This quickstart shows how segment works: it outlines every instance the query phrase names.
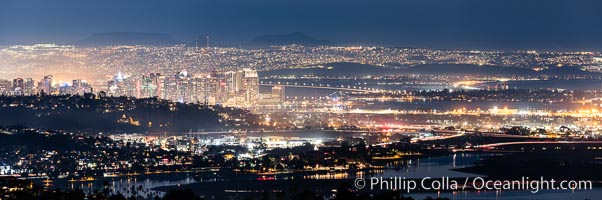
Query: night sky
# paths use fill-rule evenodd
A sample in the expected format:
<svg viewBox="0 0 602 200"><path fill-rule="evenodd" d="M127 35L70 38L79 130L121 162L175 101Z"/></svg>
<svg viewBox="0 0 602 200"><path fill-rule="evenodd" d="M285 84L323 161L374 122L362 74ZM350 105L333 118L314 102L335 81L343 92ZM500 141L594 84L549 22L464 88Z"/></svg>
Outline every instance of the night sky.
<svg viewBox="0 0 602 200"><path fill-rule="evenodd" d="M93 33L104 32L142 32L169 33L177 40L188 42L201 35L210 34L214 44L234 45L246 42L258 35L302 32L319 39L326 39L338 44L374 44L388 46L431 48L509 49L602 50L602 1L546 0L365 0L179 0L160 1L152 0L137 1L115 0L90 1L86 0L1 0L0 5L0 44L23 44L49 42L67 43L82 39Z"/></svg>

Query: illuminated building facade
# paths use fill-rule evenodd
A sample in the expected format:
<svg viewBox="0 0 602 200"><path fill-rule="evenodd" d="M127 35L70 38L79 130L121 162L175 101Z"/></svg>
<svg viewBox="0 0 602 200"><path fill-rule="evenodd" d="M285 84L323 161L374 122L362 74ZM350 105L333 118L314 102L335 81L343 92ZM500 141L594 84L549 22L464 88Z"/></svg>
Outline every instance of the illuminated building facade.
<svg viewBox="0 0 602 200"><path fill-rule="evenodd" d="M277 99L279 103L280 102L284 102L286 99L285 91L285 87L283 86L279 86L277 85L272 87L271 96L273 99Z"/></svg>
<svg viewBox="0 0 602 200"><path fill-rule="evenodd" d="M46 75L48 76L44 76L43 79L38 82L38 88L37 86L38 92L38 93L51 94L53 93L52 86L53 76L51 75Z"/></svg>

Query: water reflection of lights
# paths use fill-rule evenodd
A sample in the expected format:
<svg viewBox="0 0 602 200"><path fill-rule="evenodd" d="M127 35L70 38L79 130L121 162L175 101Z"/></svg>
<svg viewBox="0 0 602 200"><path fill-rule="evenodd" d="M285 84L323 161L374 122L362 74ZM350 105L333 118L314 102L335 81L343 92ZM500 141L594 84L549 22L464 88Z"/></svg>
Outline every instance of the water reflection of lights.
<svg viewBox="0 0 602 200"><path fill-rule="evenodd" d="M318 174L308 175L304 176L304 179L320 180L337 179L347 179L348 177L348 173L344 173L340 172L342 173L336 173Z"/></svg>
<svg viewBox="0 0 602 200"><path fill-rule="evenodd" d="M137 179L141 177L129 176L120 178L116 178L92 180L66 180L70 189L81 188L85 193L89 194L105 189L104 187L108 187L110 190L110 194L115 194L120 193L124 195L129 196L136 194L141 196L144 198L151 198L155 196L163 196L165 192L154 191L152 188L164 186L181 185L198 182L193 177L188 175L183 179L174 180L166 179L159 180L155 178L146 178L141 181ZM108 181L109 185L105 186L104 181ZM59 183L54 185L60 185Z"/></svg>

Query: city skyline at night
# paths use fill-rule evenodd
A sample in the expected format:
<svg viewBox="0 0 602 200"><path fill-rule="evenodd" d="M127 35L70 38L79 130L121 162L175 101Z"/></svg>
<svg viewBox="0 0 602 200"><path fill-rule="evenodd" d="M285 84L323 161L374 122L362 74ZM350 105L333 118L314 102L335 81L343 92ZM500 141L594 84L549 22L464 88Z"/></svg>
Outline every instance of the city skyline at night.
<svg viewBox="0 0 602 200"><path fill-rule="evenodd" d="M0 2L0 200L123 200L127 199L182 200L223 199L246 200L493 200L520 199L581 200L600 199L602 193L602 98L602 2L557 0L545 1L504 0L346 1L207 0L141 1L9 0Z"/></svg>

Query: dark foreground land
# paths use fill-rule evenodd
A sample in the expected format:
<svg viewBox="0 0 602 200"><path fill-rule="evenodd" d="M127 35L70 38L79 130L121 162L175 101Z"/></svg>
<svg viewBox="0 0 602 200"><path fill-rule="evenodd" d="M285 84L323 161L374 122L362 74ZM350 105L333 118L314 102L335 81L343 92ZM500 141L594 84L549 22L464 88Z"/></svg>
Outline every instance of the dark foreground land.
<svg viewBox="0 0 602 200"><path fill-rule="evenodd" d="M44 95L22 96L0 96L0 126L17 126L79 132L92 132L129 133L136 132L140 133L151 132L184 132L202 130L208 131L228 129L232 127L245 128L256 125L256 116L245 110L200 104L190 104L180 103L154 98L144 98L140 99L128 97L102 97L92 94L83 95Z"/></svg>

